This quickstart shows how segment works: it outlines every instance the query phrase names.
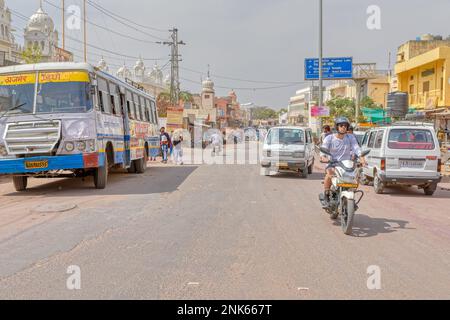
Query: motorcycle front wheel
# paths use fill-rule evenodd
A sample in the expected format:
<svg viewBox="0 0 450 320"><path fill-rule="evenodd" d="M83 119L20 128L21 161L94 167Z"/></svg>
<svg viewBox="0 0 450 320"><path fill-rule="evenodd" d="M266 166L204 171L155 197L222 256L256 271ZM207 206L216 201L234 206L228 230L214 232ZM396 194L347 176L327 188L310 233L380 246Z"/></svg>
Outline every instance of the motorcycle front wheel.
<svg viewBox="0 0 450 320"><path fill-rule="evenodd" d="M352 233L352 229L353 221L355 210L355 200L345 199L343 199L342 209L341 220L341 224L344 234L349 235L353 234Z"/></svg>

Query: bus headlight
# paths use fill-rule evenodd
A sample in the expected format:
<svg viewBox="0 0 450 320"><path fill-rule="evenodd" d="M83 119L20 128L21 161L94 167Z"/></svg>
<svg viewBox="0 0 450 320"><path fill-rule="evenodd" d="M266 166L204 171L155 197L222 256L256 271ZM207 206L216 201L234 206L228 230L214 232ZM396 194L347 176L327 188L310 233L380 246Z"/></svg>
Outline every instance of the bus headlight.
<svg viewBox="0 0 450 320"><path fill-rule="evenodd" d="M78 141L80 142L77 142L77 148L78 150L84 152L82 151L86 151L86 142L82 141Z"/></svg>
<svg viewBox="0 0 450 320"><path fill-rule="evenodd" d="M74 143L72 142L67 142L65 145L65 150L68 152L73 152L75 148Z"/></svg>
<svg viewBox="0 0 450 320"><path fill-rule="evenodd" d="M94 152L96 149L96 145L95 140L90 140L88 144L91 152Z"/></svg>

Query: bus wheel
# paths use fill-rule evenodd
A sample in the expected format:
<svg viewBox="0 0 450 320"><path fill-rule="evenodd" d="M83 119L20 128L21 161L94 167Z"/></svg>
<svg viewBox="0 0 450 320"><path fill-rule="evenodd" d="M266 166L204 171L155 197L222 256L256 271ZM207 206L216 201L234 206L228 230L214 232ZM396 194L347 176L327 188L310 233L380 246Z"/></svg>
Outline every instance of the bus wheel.
<svg viewBox="0 0 450 320"><path fill-rule="evenodd" d="M129 168L127 168L127 172L131 174L132 173L136 173L136 169L135 162L137 161L133 160L132 160Z"/></svg>
<svg viewBox="0 0 450 320"><path fill-rule="evenodd" d="M105 162L103 167L98 167L100 168L95 169L94 176L94 180L95 188L98 189L105 189L107 183L108 173L108 158L109 157L105 156Z"/></svg>
<svg viewBox="0 0 450 320"><path fill-rule="evenodd" d="M27 187L28 176L14 176L13 179L13 183L16 191L20 192L21 191L25 191Z"/></svg>
<svg viewBox="0 0 450 320"><path fill-rule="evenodd" d="M135 163L136 173L141 174L142 174L146 171L147 165L147 163L148 159L146 154L144 154L144 158L143 158L136 160L135 159Z"/></svg>

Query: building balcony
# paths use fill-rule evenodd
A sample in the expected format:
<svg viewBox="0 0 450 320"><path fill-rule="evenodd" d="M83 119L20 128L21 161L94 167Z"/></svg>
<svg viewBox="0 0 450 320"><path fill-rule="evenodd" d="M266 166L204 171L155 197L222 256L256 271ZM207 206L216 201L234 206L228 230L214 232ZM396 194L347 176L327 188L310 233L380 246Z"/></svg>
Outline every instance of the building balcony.
<svg viewBox="0 0 450 320"><path fill-rule="evenodd" d="M417 94L409 94L409 105L417 108L424 109L434 109L437 107L442 106L444 105L443 98L443 91L441 90L430 90L432 91L425 92L421 92Z"/></svg>

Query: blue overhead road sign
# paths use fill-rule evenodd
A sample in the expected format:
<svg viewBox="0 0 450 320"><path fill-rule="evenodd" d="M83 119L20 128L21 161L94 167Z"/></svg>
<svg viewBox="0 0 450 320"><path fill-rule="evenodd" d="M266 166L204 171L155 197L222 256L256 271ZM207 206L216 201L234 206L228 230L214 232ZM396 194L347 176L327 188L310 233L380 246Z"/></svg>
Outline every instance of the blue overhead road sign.
<svg viewBox="0 0 450 320"><path fill-rule="evenodd" d="M337 58L323 58L323 80L344 79L353 79L353 57L339 57ZM319 59L305 59L305 80L319 80Z"/></svg>

